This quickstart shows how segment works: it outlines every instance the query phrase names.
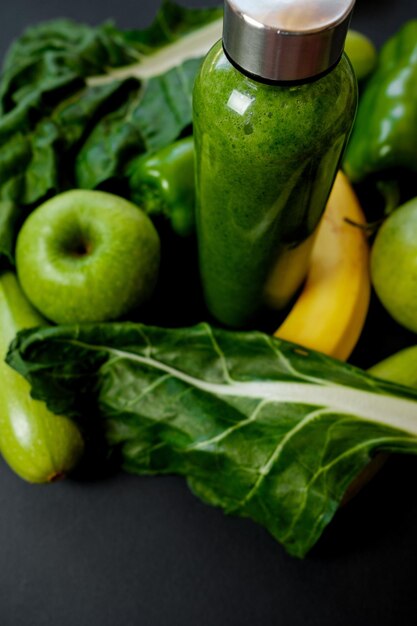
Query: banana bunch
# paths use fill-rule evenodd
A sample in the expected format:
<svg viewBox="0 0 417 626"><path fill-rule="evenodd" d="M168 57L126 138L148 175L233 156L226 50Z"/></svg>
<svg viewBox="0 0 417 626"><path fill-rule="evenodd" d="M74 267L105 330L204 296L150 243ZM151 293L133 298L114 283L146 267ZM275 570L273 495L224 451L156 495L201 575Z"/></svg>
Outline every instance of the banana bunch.
<svg viewBox="0 0 417 626"><path fill-rule="evenodd" d="M357 226L366 224L365 217L350 183L343 173L339 172L336 179L326 210L315 241L308 273L303 289L286 319L276 332L275 336L324 353L340 360L346 360L352 352L362 332L369 306L371 288L369 266L369 247L364 230Z"/></svg>

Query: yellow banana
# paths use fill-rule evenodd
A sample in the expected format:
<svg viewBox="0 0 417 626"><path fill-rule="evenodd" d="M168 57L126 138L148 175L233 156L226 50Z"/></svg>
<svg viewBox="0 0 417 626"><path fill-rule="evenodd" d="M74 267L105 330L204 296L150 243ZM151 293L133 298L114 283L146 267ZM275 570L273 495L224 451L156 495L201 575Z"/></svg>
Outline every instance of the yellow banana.
<svg viewBox="0 0 417 626"><path fill-rule="evenodd" d="M305 284L299 296L284 322L276 332L274 336L317 350L341 360L346 360L354 349L363 328L368 310L371 290L369 271L369 247L363 230L347 222L346 219L359 224L366 224L364 215L352 187L344 174L339 171L314 245L311 260Z"/></svg>

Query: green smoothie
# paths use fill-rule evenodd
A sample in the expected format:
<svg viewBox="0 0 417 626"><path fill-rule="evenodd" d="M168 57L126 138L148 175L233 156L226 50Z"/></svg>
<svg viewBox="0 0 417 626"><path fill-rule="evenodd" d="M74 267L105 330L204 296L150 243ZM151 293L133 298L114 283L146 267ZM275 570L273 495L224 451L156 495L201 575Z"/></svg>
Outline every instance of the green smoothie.
<svg viewBox="0 0 417 626"><path fill-rule="evenodd" d="M245 327L251 325L262 306L268 278L274 269L280 268L279 306L285 307L304 281L315 233L326 204L354 118L357 102L356 80L349 62L344 55L334 69L318 79L302 83L271 85L253 80L239 71L229 62L219 41L207 56L195 85L194 98L194 129L196 148L197 221L200 269L207 306L212 314L223 324L233 327Z"/></svg>

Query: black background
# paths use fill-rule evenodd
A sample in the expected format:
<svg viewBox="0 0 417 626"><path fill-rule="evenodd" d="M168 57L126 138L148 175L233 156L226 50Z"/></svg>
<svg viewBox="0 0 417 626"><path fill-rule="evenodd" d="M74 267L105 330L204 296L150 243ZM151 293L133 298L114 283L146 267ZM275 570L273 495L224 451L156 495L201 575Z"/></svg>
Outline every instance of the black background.
<svg viewBox="0 0 417 626"><path fill-rule="evenodd" d="M249 521L225 517L220 511L207 507L191 496L182 480L174 478L138 478L116 473L101 479L74 479L51 486L29 486L13 475L5 465L0 463L0 626L234 626L410 626L417 623L417 460L404 457L391 459L373 482L338 515L306 560L300 561L287 556L266 532ZM150 0L2 0L0 7L0 54L27 24L59 16L96 23L111 17L122 27L144 27L154 15L160 3ZM413 14L410 0L358 0L352 25L371 36L378 46ZM400 332L374 302L373 315L353 360L365 367L413 340L409 334ZM187 6L212 5L216 2L187 1Z"/></svg>

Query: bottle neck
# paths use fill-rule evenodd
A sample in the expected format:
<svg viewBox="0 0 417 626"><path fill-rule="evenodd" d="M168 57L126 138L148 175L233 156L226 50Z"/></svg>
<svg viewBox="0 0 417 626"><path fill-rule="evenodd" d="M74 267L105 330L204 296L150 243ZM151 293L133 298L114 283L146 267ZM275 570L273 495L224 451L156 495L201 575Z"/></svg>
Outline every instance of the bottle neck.
<svg viewBox="0 0 417 626"><path fill-rule="evenodd" d="M335 62L325 70L316 75L301 79L293 80L270 80L257 75L253 74L242 67L229 55L223 42L222 43L223 51L228 60L235 69L248 78L256 82L266 85L280 87L287 87L313 83L331 73L337 66L340 62L343 55L343 51Z"/></svg>

